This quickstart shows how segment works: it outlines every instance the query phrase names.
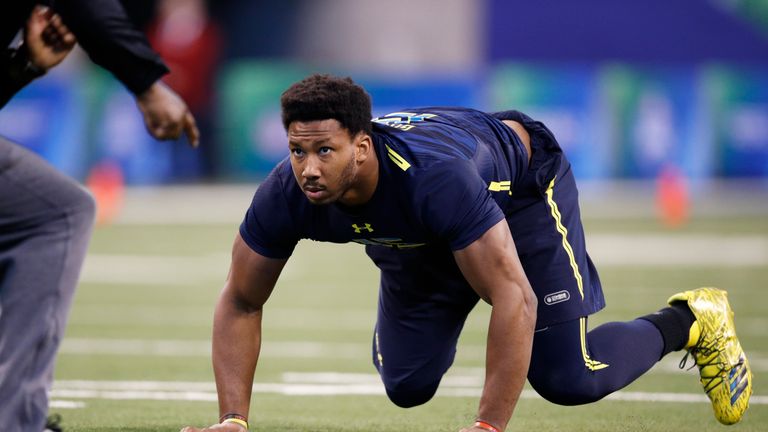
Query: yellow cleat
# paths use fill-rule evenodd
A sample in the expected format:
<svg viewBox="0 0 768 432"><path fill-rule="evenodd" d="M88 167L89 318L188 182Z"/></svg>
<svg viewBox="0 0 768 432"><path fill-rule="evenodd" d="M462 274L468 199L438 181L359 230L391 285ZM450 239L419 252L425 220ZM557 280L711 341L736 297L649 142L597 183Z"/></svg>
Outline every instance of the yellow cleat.
<svg viewBox="0 0 768 432"><path fill-rule="evenodd" d="M667 303L686 302L697 320L692 331L692 337L686 348L688 352L681 362L682 369L689 355L694 359L700 373L700 380L706 393L711 400L715 416L721 423L728 425L739 422L747 409L752 391L752 374L747 359L736 335L732 309L729 305L726 292L716 288L700 288L695 290L674 294Z"/></svg>

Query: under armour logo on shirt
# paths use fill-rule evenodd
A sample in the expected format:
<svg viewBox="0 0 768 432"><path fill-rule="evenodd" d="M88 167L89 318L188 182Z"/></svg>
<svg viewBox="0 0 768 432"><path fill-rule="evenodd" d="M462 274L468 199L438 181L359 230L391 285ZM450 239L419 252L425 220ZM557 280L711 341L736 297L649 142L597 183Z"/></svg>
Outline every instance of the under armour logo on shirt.
<svg viewBox="0 0 768 432"><path fill-rule="evenodd" d="M370 223L364 223L362 227L357 224L352 224L352 227L355 231L355 233L361 233L363 229L364 230L367 230L369 233L374 231Z"/></svg>

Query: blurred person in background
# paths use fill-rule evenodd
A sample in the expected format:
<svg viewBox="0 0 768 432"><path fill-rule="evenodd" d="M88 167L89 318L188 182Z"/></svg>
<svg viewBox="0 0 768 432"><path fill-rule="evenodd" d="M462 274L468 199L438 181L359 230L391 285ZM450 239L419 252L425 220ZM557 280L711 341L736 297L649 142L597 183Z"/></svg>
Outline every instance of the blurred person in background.
<svg viewBox="0 0 768 432"><path fill-rule="evenodd" d="M201 135L209 145L202 147L202 153L191 153L187 152L175 154L174 162L185 156L198 158L199 162L195 164L180 164L180 166L197 166L197 172L182 173L186 178L199 178L201 173L212 175L215 164L215 149L211 139L213 127L212 122L212 97L217 63L220 56L221 38L218 26L211 20L204 0L160 0L157 4L157 15L148 27L147 36L152 46L160 55L174 73L164 76L163 81L185 100L196 119Z"/></svg>
<svg viewBox="0 0 768 432"><path fill-rule="evenodd" d="M57 424L46 424L49 390L52 383L55 358L63 333L92 228L95 209L93 199L78 183L60 173L40 158L19 145L0 137L0 417L3 432L19 432L60 430ZM193 116L184 101L159 80L169 71L160 58L149 46L144 36L133 27L117 0L58 0L53 10L36 6L36 1L11 1L0 8L0 41L9 48L0 55L0 106L4 106L19 89L62 61L78 40L94 62L109 70L134 94L149 133L159 139L176 139L185 132L192 147L198 145L198 133ZM12 44L21 29L23 33L20 45Z"/></svg>

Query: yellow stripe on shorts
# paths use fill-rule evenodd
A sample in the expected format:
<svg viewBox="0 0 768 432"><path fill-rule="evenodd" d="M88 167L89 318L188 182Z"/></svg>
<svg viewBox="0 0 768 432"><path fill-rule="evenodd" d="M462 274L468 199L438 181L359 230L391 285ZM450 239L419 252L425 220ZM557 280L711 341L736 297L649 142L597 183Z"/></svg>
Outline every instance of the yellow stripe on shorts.
<svg viewBox="0 0 768 432"><path fill-rule="evenodd" d="M546 191L547 201L550 207L552 216L555 222L557 230L562 235L562 245L569 258L571 267L573 271L582 300L584 300L583 283L577 262L576 262L573 250L567 239L567 229L562 223L561 218L561 214L556 203L553 198L553 190L556 178L555 176L550 183Z"/></svg>
<svg viewBox="0 0 768 432"><path fill-rule="evenodd" d="M584 361L586 366L589 370L594 371L602 369L609 367L609 365L596 360L591 359L587 351L586 342L586 317L580 317L580 330L581 348Z"/></svg>
<svg viewBox="0 0 768 432"><path fill-rule="evenodd" d="M379 337L378 332L375 332L375 345L376 349L377 359L378 362L380 367L383 367L383 357L380 351L379 344Z"/></svg>

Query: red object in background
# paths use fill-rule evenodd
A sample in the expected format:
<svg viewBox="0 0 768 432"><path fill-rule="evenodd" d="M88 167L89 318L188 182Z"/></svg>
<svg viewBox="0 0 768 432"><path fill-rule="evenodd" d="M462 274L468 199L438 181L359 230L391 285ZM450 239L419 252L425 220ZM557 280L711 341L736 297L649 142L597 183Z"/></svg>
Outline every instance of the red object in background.
<svg viewBox="0 0 768 432"><path fill-rule="evenodd" d="M147 31L148 38L152 46L161 56L170 69L170 73L164 77L163 81L176 91L186 102L193 114L197 116L205 114L210 105L217 61L220 53L221 37L217 26L210 20L203 0L161 0L158 4L158 12L156 18L150 25Z"/></svg>
<svg viewBox="0 0 768 432"><path fill-rule="evenodd" d="M86 181L86 185L91 192L96 202L96 221L97 225L105 225L114 221L119 215L122 208L124 196L124 179L121 168L118 164L110 162L102 162L95 166L91 171Z"/></svg>
<svg viewBox="0 0 768 432"><path fill-rule="evenodd" d="M657 180L657 187L656 200L658 215L661 222L666 226L672 228L677 228L683 226L688 222L690 215L690 200L687 181L684 175L679 169L672 165L668 165L662 169Z"/></svg>

